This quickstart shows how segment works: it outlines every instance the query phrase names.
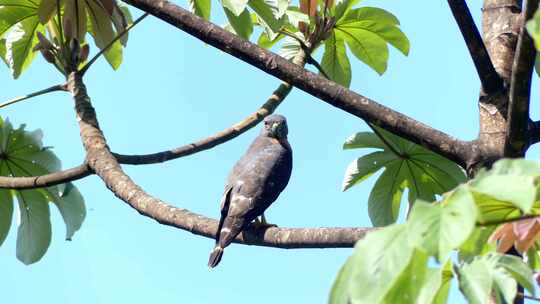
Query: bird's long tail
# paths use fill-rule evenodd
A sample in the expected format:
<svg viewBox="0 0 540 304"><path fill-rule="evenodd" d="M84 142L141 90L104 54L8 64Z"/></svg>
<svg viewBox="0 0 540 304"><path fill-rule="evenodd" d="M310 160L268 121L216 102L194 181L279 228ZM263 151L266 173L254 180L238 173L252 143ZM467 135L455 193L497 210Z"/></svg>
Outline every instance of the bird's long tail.
<svg viewBox="0 0 540 304"><path fill-rule="evenodd" d="M223 248L218 245L213 249L213 250L210 255L208 265L211 268L213 268L218 265L221 260L224 250Z"/></svg>

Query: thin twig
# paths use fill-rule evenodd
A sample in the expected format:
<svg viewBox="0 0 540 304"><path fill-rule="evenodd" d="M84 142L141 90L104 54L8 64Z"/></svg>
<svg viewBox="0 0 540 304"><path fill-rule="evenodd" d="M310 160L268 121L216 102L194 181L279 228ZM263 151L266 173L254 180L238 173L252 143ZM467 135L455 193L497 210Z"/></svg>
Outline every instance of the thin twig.
<svg viewBox="0 0 540 304"><path fill-rule="evenodd" d="M86 72L94 62L110 48L114 43L120 39L127 33L136 25L146 17L150 14L144 13L131 24L126 27L120 32L117 35L114 39L113 39L103 48L81 68L80 72L79 72L81 76L85 74Z"/></svg>
<svg viewBox="0 0 540 304"><path fill-rule="evenodd" d="M530 300L538 302L540 302L540 298L532 296L526 295L524 293L518 292L517 295L519 297Z"/></svg>
<svg viewBox="0 0 540 304"><path fill-rule="evenodd" d="M1 104L0 103L0 108L3 108L15 103L29 99L33 97L34 97L56 91L66 91L66 86L67 85L64 84L60 85L56 85L36 92L26 95L18 97L15 98L7 101Z"/></svg>
<svg viewBox="0 0 540 304"><path fill-rule="evenodd" d="M530 219L540 217L540 215L536 214L532 215L527 215L514 218L510 218L490 221L480 222L475 225L479 226L484 227L490 226L494 226L502 224L514 222L522 220Z"/></svg>

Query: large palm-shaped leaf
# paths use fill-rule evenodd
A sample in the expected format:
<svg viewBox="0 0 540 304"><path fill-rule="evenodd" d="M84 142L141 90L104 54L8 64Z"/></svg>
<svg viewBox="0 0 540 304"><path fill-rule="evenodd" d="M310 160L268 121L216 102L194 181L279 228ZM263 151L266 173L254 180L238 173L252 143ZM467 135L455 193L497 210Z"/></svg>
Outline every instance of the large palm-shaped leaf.
<svg viewBox="0 0 540 304"><path fill-rule="evenodd" d="M405 189L409 189L408 200L410 205L418 198L428 201L435 201L435 196L453 189L460 183L465 181L464 171L454 163L424 148L381 129L376 128L378 134L366 132L357 133L345 141L344 149L372 148L380 150L363 156L352 162L347 168L343 183L343 191L361 182L379 170L384 169L371 192L368 202L368 207L370 218L375 226L384 226L395 222L399 213L402 194Z"/></svg>
<svg viewBox="0 0 540 304"><path fill-rule="evenodd" d="M49 245L51 237L51 227L49 209L49 202L54 203L59 210L66 224L66 239L71 239L74 233L80 228L85 216L85 207L83 198L75 187L70 184L40 189L16 191L5 189L0 189L0 233L0 245L9 231L11 223L13 208L13 197L17 198L21 218L17 238L17 256L24 264L30 264L39 260L45 253ZM0 119L0 176L32 176L46 174L60 169L60 161L49 148L42 145L42 134L40 130L31 132L25 130L24 125L15 130L8 120L4 121Z"/></svg>

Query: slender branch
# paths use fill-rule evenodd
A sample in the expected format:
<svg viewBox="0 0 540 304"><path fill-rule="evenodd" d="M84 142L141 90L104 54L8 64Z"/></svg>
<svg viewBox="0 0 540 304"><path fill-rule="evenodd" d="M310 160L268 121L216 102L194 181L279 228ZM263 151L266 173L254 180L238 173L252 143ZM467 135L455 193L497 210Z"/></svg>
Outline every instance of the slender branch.
<svg viewBox="0 0 540 304"><path fill-rule="evenodd" d="M213 239L217 231L218 221L193 213L188 210L174 207L148 194L136 184L123 171L115 158L110 151L99 125L84 84L80 75L72 72L68 78L68 87L73 96L83 144L87 154L87 163L115 195L143 215L152 218L162 224L171 226ZM365 236L372 228L264 228L260 229L250 226L234 241L245 244L286 248L327 248L352 247L356 241Z"/></svg>
<svg viewBox="0 0 540 304"><path fill-rule="evenodd" d="M475 24L465 0L448 0L449 6L462 34L475 66L483 88L484 93L489 94L499 91L503 88L503 81L495 69L479 32Z"/></svg>
<svg viewBox="0 0 540 304"><path fill-rule="evenodd" d="M123 1L155 16L215 47L224 51L266 72L289 83L326 102L349 113L372 123L446 157L465 167L472 156L472 143L461 141L442 132L386 107L368 98L353 92L337 84L292 63L279 56L261 48L230 33L215 25L204 20L176 5L164 0L123 0Z"/></svg>
<svg viewBox="0 0 540 304"><path fill-rule="evenodd" d="M517 297L519 297L530 300L538 302L540 302L540 298L535 297L527 295L523 294L525 293L519 292L517 293Z"/></svg>
<svg viewBox="0 0 540 304"><path fill-rule="evenodd" d="M3 108L15 103L17 103L31 98L34 97L57 91L66 91L65 83L61 85L55 85L51 87L26 95L14 98L5 102L1 104L0 103L0 108Z"/></svg>
<svg viewBox="0 0 540 304"><path fill-rule="evenodd" d="M505 156L514 157L523 157L525 153L528 143L528 134L529 111L531 84L532 75L534 67L536 52L533 39L529 35L525 27L527 21L533 17L539 5L538 0L527 0L525 4L520 32L518 38L516 50L512 68L508 110L508 116L507 129L505 143Z"/></svg>
<svg viewBox="0 0 540 304"><path fill-rule="evenodd" d="M0 188L11 189L17 189L17 190L38 188L54 186L56 185L74 181L93 174L92 170L85 164L69 169L40 176L24 177L12 177L0 176Z"/></svg>
<svg viewBox="0 0 540 304"><path fill-rule="evenodd" d="M540 215L538 214L534 214L532 215L526 215L518 217L503 219L496 220L490 221L480 222L475 225L483 227L492 226L496 226L501 224L510 223L523 220L535 218L540 217Z"/></svg>
<svg viewBox="0 0 540 304"><path fill-rule="evenodd" d="M80 71L81 75L84 75L94 62L110 48L114 43L120 39L126 34L135 26L146 17L150 14L144 13L131 24L126 27L113 38L104 48L100 49L100 51L83 66Z"/></svg>
<svg viewBox="0 0 540 304"><path fill-rule="evenodd" d="M283 81L279 86L259 109L241 121L230 127L217 133L193 143L169 150L150 154L140 155L127 155L112 153L117 159L119 163L126 164L137 165L159 163L190 155L198 152L210 149L218 145L226 142L244 133L255 126L267 116L273 113L290 92L293 87L289 84ZM306 62L306 53L301 51L291 60L297 65L304 66Z"/></svg>

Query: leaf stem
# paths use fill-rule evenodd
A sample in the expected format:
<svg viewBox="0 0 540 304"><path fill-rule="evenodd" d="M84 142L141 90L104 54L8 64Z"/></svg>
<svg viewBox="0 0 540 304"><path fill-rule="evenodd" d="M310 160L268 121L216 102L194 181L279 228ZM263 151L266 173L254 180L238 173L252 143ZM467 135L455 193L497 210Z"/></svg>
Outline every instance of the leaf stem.
<svg viewBox="0 0 540 304"><path fill-rule="evenodd" d="M150 14L148 13L144 13L143 15L138 18L131 24L126 27L120 32L117 35L114 39L113 39L103 48L81 68L80 73L81 76L85 74L86 72L95 61L102 55L117 41L121 38L130 30L141 21Z"/></svg>
<svg viewBox="0 0 540 304"><path fill-rule="evenodd" d="M535 214L531 215L527 215L515 218L511 218L498 220L488 221L480 223L477 223L477 226L487 227L488 226L493 226L501 224L509 223L518 221L523 220L535 218L540 217L540 215L538 214Z"/></svg>
<svg viewBox="0 0 540 304"><path fill-rule="evenodd" d="M405 158L405 155L401 153L387 141L385 137L376 129L374 125L367 121L365 121L366 123L369 127L382 142L395 154L399 157L401 158Z"/></svg>
<svg viewBox="0 0 540 304"><path fill-rule="evenodd" d="M41 95L56 91L66 91L66 86L67 85L64 84L60 85L56 85L36 92L26 95L18 97L15 98L7 101L1 104L0 103L0 108L3 108L15 103Z"/></svg>

